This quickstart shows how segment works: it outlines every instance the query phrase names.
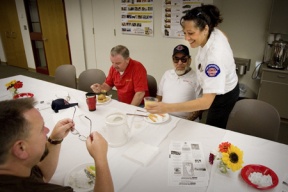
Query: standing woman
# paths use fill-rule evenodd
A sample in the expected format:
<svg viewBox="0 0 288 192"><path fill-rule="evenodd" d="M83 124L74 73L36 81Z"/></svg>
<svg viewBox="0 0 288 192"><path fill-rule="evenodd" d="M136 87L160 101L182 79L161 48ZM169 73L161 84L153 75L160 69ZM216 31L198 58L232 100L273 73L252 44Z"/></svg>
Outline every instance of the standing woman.
<svg viewBox="0 0 288 192"><path fill-rule="evenodd" d="M217 7L213 5L201 5L203 6L193 8L182 17L180 21L186 39L192 48L198 48L198 52L195 59L195 66L197 74L197 78L203 90L203 97L186 102L169 104L160 102L158 103L149 104L146 108L148 112L152 113L183 112L188 112L208 109L208 114L206 124L222 128L226 128L227 121L230 113L239 97L239 91L238 78L236 72L236 67L232 51L227 38L217 27L223 20Z"/></svg>

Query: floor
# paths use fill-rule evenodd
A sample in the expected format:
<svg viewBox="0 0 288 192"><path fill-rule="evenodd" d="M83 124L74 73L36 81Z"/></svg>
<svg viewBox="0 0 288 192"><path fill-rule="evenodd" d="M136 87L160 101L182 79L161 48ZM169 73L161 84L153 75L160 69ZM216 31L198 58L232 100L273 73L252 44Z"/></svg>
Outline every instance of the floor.
<svg viewBox="0 0 288 192"><path fill-rule="evenodd" d="M31 71L30 71L16 67L10 66L7 65L2 63L1 65L0 63L0 79L3 78L16 75L23 75L39 79L50 82L54 83L54 77L52 77ZM288 145L288 121L284 122L282 122L280 127L278 139L278 142ZM112 98L117 98L116 93L117 92L112 92ZM204 112L202 121L200 122L205 122L205 116L206 114Z"/></svg>

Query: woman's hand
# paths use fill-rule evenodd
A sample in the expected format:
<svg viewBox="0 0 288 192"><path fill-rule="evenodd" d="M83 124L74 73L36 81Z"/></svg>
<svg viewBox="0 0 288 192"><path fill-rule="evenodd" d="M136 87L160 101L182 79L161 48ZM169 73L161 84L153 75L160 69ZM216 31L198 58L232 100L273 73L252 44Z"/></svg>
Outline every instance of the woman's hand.
<svg viewBox="0 0 288 192"><path fill-rule="evenodd" d="M148 106L146 103L145 108L147 111L148 112L154 114L163 114L168 112L167 108L168 104L161 102L149 102Z"/></svg>

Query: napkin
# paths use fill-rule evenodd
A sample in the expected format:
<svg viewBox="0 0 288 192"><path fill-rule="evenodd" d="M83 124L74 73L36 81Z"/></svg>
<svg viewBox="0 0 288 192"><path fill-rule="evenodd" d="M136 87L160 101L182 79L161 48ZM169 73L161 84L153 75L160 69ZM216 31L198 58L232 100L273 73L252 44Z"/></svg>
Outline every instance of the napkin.
<svg viewBox="0 0 288 192"><path fill-rule="evenodd" d="M142 130L134 136L135 139L143 141L145 143L155 146L159 146L160 144L168 135L176 126L177 124L180 120L180 118L172 116L170 116L170 120L164 123L156 124L147 123L148 125Z"/></svg>
<svg viewBox="0 0 288 192"><path fill-rule="evenodd" d="M158 154L159 150L159 148L148 144L146 144L140 141L136 143L127 150L124 152L123 156L144 166L148 165L151 160Z"/></svg>

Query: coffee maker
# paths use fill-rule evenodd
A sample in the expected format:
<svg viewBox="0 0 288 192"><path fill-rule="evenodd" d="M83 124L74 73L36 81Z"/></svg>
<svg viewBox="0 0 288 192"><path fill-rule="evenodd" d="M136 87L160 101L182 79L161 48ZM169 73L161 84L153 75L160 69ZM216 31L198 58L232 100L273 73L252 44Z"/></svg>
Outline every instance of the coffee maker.
<svg viewBox="0 0 288 192"><path fill-rule="evenodd" d="M271 54L269 64L268 62L268 67L278 69L284 69L287 67L288 61L288 42L280 39L278 40L274 40L272 44Z"/></svg>

